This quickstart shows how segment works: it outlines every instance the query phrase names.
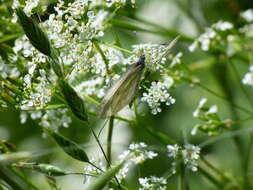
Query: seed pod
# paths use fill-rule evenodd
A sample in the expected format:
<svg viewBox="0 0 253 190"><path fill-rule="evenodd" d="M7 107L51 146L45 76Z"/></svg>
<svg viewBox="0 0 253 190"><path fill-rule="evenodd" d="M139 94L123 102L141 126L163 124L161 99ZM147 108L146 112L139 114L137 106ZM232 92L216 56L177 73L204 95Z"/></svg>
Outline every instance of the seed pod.
<svg viewBox="0 0 253 190"><path fill-rule="evenodd" d="M145 67L145 57L143 54L138 61L134 64L130 66L127 70L120 78L108 91L101 103L101 109L99 113L100 117L109 117L115 114L132 101L138 89L141 77Z"/></svg>

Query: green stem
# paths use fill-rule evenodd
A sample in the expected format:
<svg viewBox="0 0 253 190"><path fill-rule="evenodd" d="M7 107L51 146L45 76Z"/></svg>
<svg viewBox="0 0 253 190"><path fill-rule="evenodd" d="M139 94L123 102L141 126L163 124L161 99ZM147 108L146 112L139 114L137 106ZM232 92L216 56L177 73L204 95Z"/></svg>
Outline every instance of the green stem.
<svg viewBox="0 0 253 190"><path fill-rule="evenodd" d="M109 126L107 140L107 154L108 160L107 167L108 169L111 164L111 152L112 142L112 138L114 123L114 116L111 116L109 122Z"/></svg>
<svg viewBox="0 0 253 190"><path fill-rule="evenodd" d="M89 127L95 139L99 146L100 150L101 150L104 157L106 161L110 168L110 163L102 146L96 134L91 126L89 124ZM119 181L116 176L114 177L117 183L119 189L122 190L121 187L120 183L119 182Z"/></svg>
<svg viewBox="0 0 253 190"><path fill-rule="evenodd" d="M94 45L100 54L104 62L106 70L108 77L110 75L109 64L109 62L104 53L99 45L96 40L94 40L92 41Z"/></svg>
<svg viewBox="0 0 253 190"><path fill-rule="evenodd" d="M243 172L244 174L243 173L244 177L244 181L243 188L245 190L252 189L252 188L249 177L248 176L248 172L250 165L250 161L251 161L250 159L252 147L253 141L253 136L251 133L250 135L250 141L248 147L246 151L246 155L245 155Z"/></svg>
<svg viewBox="0 0 253 190"><path fill-rule="evenodd" d="M113 44L103 43L103 45L104 45L118 49L123 52L125 52L132 55L134 53L131 51L126 49Z"/></svg>
<svg viewBox="0 0 253 190"><path fill-rule="evenodd" d="M25 190L15 179L15 175L12 175L14 174L10 171L9 170L7 167L0 165L0 179L4 181L14 189L17 190Z"/></svg>
<svg viewBox="0 0 253 190"><path fill-rule="evenodd" d="M223 189L223 185L214 177L207 172L207 171L200 167L199 166L198 171L205 177L217 187L219 188L217 189Z"/></svg>
<svg viewBox="0 0 253 190"><path fill-rule="evenodd" d="M130 30L144 32L153 34L163 36L174 38L178 36L180 36L180 40L183 41L188 42L192 42L193 40L193 39L187 36L181 34L176 31L171 30L169 31L163 31L147 29L141 27L122 20L117 19L113 19L110 21L113 25Z"/></svg>
<svg viewBox="0 0 253 190"><path fill-rule="evenodd" d="M180 173L178 177L178 189L181 190L186 190L185 179L185 169L183 164L181 164L180 168L180 172L178 173Z"/></svg>
<svg viewBox="0 0 253 190"><path fill-rule="evenodd" d="M214 166L207 160L203 157L205 156L201 156L200 158L203 163L209 168L211 169L219 175L220 175L223 180L225 181L229 181L230 179L225 176L224 173Z"/></svg>
<svg viewBox="0 0 253 190"><path fill-rule="evenodd" d="M241 78L238 72L238 71L233 63L231 61L231 65L234 72L238 81L239 81L239 84L242 91L247 99L249 103L252 107L253 109L253 102L250 95L249 94L245 88L242 84L241 82Z"/></svg>
<svg viewBox="0 0 253 190"><path fill-rule="evenodd" d="M220 95L214 91L205 86L200 83L193 83L196 85L206 91L212 94L221 99L225 100L225 101L229 102L231 101L227 99L229 98L223 97L225 96ZM238 105L234 103L231 103L231 105L239 110L240 110L250 115L253 115L253 112L250 111L245 108Z"/></svg>

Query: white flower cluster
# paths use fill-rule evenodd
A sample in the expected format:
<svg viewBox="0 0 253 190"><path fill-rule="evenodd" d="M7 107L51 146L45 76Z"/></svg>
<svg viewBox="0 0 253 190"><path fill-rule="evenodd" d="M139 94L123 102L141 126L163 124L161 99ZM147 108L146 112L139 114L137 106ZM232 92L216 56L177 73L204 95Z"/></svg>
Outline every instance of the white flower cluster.
<svg viewBox="0 0 253 190"><path fill-rule="evenodd" d="M139 143L130 144L128 150L124 151L123 153L119 155L119 160L122 161L126 161L123 167L122 167L117 175L120 181L121 180L125 178L128 171L132 164L140 164L144 162L144 161L148 159L152 159L158 155L158 154L152 151L144 150L148 147L147 146L145 143L141 142Z"/></svg>
<svg viewBox="0 0 253 190"><path fill-rule="evenodd" d="M88 174L89 175L85 176L85 184L88 185L91 183L92 176L98 176L102 174L102 171L106 171L106 167L104 163L101 161L97 159L93 158L91 158L90 161L92 163L98 167L99 168L97 168L90 164L86 164L84 168L84 174Z"/></svg>
<svg viewBox="0 0 253 190"><path fill-rule="evenodd" d="M169 145L167 146L168 152L168 157L173 159L174 160L172 163L172 173L176 174L176 166L177 160L182 159L184 163L190 170L194 172L197 171L199 156L200 158L200 147L190 144L188 144L183 147L181 147L176 144L174 145Z"/></svg>
<svg viewBox="0 0 253 190"><path fill-rule="evenodd" d="M192 135L196 135L197 131L200 130L207 133L209 136L217 135L224 129L229 129L231 126L232 122L230 119L222 120L219 117L217 113L218 112L218 108L217 105L207 106L205 106L207 100L206 98L202 98L199 103L196 109L193 113L193 117L194 117L204 122L203 124L196 124L192 130L191 133Z"/></svg>
<svg viewBox="0 0 253 190"><path fill-rule="evenodd" d="M156 153L152 151L144 150L148 147L147 146L145 143L141 142L140 143L136 143L130 144L128 150L124 151L120 156L119 154L119 159L122 160L127 160L132 162L136 164L140 164L142 163L147 159L152 159L157 156L157 153Z"/></svg>
<svg viewBox="0 0 253 190"><path fill-rule="evenodd" d="M71 122L71 118L68 115L68 109L64 108L58 108L58 109L42 111L37 111L21 112L20 116L20 120L22 124L26 122L29 115L30 115L31 119L35 120L39 120L39 125L43 127L49 127L54 130L57 131L59 127L63 126L64 127L68 127Z"/></svg>
<svg viewBox="0 0 253 190"><path fill-rule="evenodd" d="M151 109L152 114L154 114L154 115L161 112L162 111L160 105L161 107L161 103L164 103L169 106L170 105L175 103L175 99L172 97L168 91L168 90L173 84L173 80L171 77L167 77L164 81L165 82L152 82L150 87L147 92L143 93L143 95L141 99L141 101L149 103L148 104L148 105Z"/></svg>
<svg viewBox="0 0 253 190"><path fill-rule="evenodd" d="M239 32L241 32L243 34L247 37L253 37L253 9L249 9L245 11L240 14L240 16L248 23L243 26L244 27L239 28Z"/></svg>
<svg viewBox="0 0 253 190"><path fill-rule="evenodd" d="M139 178L140 187L139 190L149 190L153 189L158 190L166 190L166 186L167 182L165 178L161 177L150 176L150 177L146 178L148 177L143 178Z"/></svg>
<svg viewBox="0 0 253 190"><path fill-rule="evenodd" d="M253 66L250 66L249 68L249 72L245 74L242 80L242 82L243 84L253 86Z"/></svg>
<svg viewBox="0 0 253 190"><path fill-rule="evenodd" d="M30 74L25 75L23 79L25 85L24 92L24 98L21 102L20 108L22 109L20 110L27 110L27 111L36 109L41 108L42 108L47 105L46 104L50 102L52 95L52 86L47 80L45 76L45 72L44 70L40 70L40 76L36 78L37 82L38 83L33 83L32 80L32 78Z"/></svg>
<svg viewBox="0 0 253 190"><path fill-rule="evenodd" d="M120 156L119 154L119 160L118 164L119 163L125 162L123 166L116 175L117 179L121 181L125 178L126 178L127 173L132 165L135 164L140 164L144 162L144 161L148 159L152 159L157 156L157 153L156 153L152 151L144 150L148 147L145 143L141 142L141 143L130 144L128 150L124 151ZM96 159L91 159L91 162L98 166L101 170L89 164L86 165L83 172L92 176L97 176L102 174L102 171L106 171L106 167L105 167L104 163ZM86 182L90 182L91 177L86 177ZM115 166L110 166L113 167Z"/></svg>
<svg viewBox="0 0 253 190"><path fill-rule="evenodd" d="M20 76L20 72L18 68L10 64L5 64L4 61L0 55L0 78L6 79L8 76L14 78L18 78Z"/></svg>
<svg viewBox="0 0 253 190"><path fill-rule="evenodd" d="M163 64L167 61L167 59L165 55L168 50L169 47L165 45L156 44L146 43L148 44L143 44L133 45L132 47L135 54L140 56L140 55L144 54L145 56L145 60L146 68L152 71L156 71L161 69Z"/></svg>
<svg viewBox="0 0 253 190"><path fill-rule="evenodd" d="M210 48L212 44L212 42L215 43L222 44L223 42L222 43L223 38L220 35L220 33L225 32L229 30L233 29L233 24L229 22L225 21L218 21L218 22L212 25L211 27L206 29L205 32L206 33L201 34L189 47L189 51L192 52L196 50L196 48L200 46L200 48L204 51L208 51Z"/></svg>

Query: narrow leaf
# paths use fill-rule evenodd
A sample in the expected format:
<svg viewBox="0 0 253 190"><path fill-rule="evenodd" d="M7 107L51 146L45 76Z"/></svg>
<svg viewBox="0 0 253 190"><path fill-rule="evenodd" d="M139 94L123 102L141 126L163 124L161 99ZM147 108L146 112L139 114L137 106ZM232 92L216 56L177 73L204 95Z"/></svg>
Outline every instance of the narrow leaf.
<svg viewBox="0 0 253 190"><path fill-rule="evenodd" d="M87 189L92 190L101 190L116 174L122 167L124 164L124 162L121 163L115 167L102 174L97 180L90 185L89 186Z"/></svg>
<svg viewBox="0 0 253 190"><path fill-rule="evenodd" d="M52 68L58 77L62 78L64 76L62 67L59 60L57 55L55 49L53 49L47 36L33 19L27 16L21 8L17 8L16 11L17 16L20 23L24 31L30 42L37 50L46 55L50 57L49 61L51 65Z"/></svg>
<svg viewBox="0 0 253 190"><path fill-rule="evenodd" d="M51 56L51 51L52 49L49 41L47 36L46 35L41 29L38 25L34 20L27 16L21 8L17 8L16 11L16 13L18 17L18 19L26 35L30 41L33 46L38 50L44 54L48 56Z"/></svg>
<svg viewBox="0 0 253 190"><path fill-rule="evenodd" d="M13 164L13 166L23 168L32 169L37 171L41 173L43 173L49 176L62 176L66 175L66 172L64 171L60 168L52 165L40 163L21 163L17 164Z"/></svg>
<svg viewBox="0 0 253 190"><path fill-rule="evenodd" d="M86 112L85 106L83 101L78 95L74 89L65 81L64 80L60 80L59 83L62 94L63 94L66 101L71 110L72 110L73 114L81 120L84 121L88 121L88 116Z"/></svg>
<svg viewBox="0 0 253 190"><path fill-rule="evenodd" d="M68 155L77 160L85 162L89 162L88 156L87 155L81 147L74 142L70 140L58 133L48 128L43 129L52 137L54 138L54 139L57 143Z"/></svg>

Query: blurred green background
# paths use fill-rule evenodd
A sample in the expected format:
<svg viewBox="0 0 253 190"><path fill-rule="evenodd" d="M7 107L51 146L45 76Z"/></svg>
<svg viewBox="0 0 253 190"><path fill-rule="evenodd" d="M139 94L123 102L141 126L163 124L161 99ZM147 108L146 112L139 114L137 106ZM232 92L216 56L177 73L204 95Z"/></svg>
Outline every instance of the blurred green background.
<svg viewBox="0 0 253 190"><path fill-rule="evenodd" d="M239 12L253 7L253 0L157 0L137 0L138 8L134 9L130 7L126 7L118 12L115 19L124 19L131 23L141 26L144 21L153 23L152 28L162 28L174 30L193 39L203 32L206 27L219 20L229 21L237 25ZM222 119L233 117L228 103L195 86L189 86L186 84L181 84L170 92L176 99L176 103L170 107L163 106L163 112L155 116L150 114L146 115L143 119L158 130L165 133L181 142L188 142L196 145L208 139L207 135L200 132L194 137L189 134L193 127L198 121L192 117L192 113L195 109L199 101L203 97L208 98L208 104L217 104L219 108L219 113ZM30 119L26 123L21 125L18 111L10 110L0 110L0 139L4 139L16 145L18 151L29 151L42 154L39 157L35 156L34 160L54 164L70 171L83 171L84 164L70 158L49 138L43 138L41 129L36 122ZM129 176L129 183L132 188L136 189L137 181L135 176L161 175L170 166L170 162L167 157L166 149L146 131L141 127L130 126L117 120L113 138L113 159L117 159L118 153L125 149L130 142L138 142L142 141L150 145L155 149L159 150L160 154L159 158L146 162L137 168L133 170ZM227 95L218 79L219 74L224 76L229 84L229 93L239 105L251 109L246 100L239 87L239 82L229 68L227 73L222 73L222 68L215 63L202 68L194 70L194 74L201 79L202 83L209 88L223 95ZM233 173L235 177L240 177L240 163L236 149L231 139L224 139L202 149L202 154L207 154L211 162L223 171L228 171ZM168 43L172 38L168 36L139 31L129 30L115 24L115 30L118 34L122 46L130 49L132 44L145 43ZM69 128L61 128L60 132L89 150L90 154L96 156L97 146L90 134L88 128L72 116L73 121ZM212 55L199 52L190 53L187 49L190 43L178 40L179 42L172 52L182 51L184 54L182 62L188 65L194 65L200 60L207 58L212 59ZM56 178L63 190L72 189L81 189L83 184L83 178L79 176L67 176ZM189 173L190 179L190 186L192 190L213 189L218 189L197 173ZM43 188L41 189L49 189L49 187L41 174L32 171L30 179ZM247 63L241 63L235 60L241 79L248 69ZM101 128L105 121L93 117L92 122L97 130ZM171 183L168 189L175 189L176 179L172 178L169 182ZM253 123L249 121L244 123L242 127L250 127ZM111 33L108 31L104 40L111 40ZM246 143L249 137L246 134L244 138ZM245 117L244 113L239 113L241 118ZM105 136L107 128L102 132ZM139 19L134 23L133 19ZM251 179L253 172L251 167L251 175ZM251 92L253 89L246 89Z"/></svg>

